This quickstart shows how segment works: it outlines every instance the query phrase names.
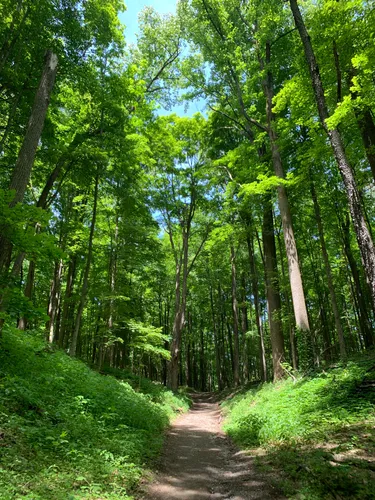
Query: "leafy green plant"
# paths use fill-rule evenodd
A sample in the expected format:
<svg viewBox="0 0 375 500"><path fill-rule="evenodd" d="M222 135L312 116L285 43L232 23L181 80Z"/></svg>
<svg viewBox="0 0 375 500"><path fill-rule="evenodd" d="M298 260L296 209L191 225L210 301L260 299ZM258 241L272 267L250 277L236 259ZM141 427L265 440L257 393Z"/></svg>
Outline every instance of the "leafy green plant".
<svg viewBox="0 0 375 500"><path fill-rule="evenodd" d="M374 499L371 487L373 476L372 464L365 457L374 455L375 449L374 421L375 395L370 391L361 391L361 384L371 376L374 360L371 354L366 358L353 360L342 366L338 365L329 370L309 376L285 380L276 384L265 384L259 388L237 394L221 404L226 415L225 430L240 446L249 447L263 446L266 450L256 459L261 470L277 472L277 484L289 498L316 500L332 498L332 491L347 499Z"/></svg>
<svg viewBox="0 0 375 500"><path fill-rule="evenodd" d="M141 390L135 390L137 378L122 371L121 377L103 376L93 371L80 361L72 359L62 351L51 348L41 340L35 332L25 333L7 328L4 333L0 358L0 434L1 438L0 457L0 497L5 499L17 497L40 499L93 498L125 499L139 480L147 463L158 454L163 440L162 432L174 415L188 408L188 399L165 390L163 386L141 379Z"/></svg>

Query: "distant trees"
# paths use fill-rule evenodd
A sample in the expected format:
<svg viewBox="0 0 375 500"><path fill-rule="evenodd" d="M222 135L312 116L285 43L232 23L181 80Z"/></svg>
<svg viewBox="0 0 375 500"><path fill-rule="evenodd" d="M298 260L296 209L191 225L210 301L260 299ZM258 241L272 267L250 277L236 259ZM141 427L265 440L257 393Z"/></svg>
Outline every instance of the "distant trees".
<svg viewBox="0 0 375 500"><path fill-rule="evenodd" d="M276 379L374 346L375 301L374 206L374 84L372 76L375 48L367 41L374 38L374 13L367 1L328 2L180 0L176 16L163 17L147 7L141 15L139 44L128 48L116 13L124 6L118 0L45 2L2 2L8 14L0 20L0 164L3 174L0 181L0 317L1 327L27 329L103 370L121 368L161 381L175 390L184 383L206 391L252 381ZM207 104L207 116L159 116L158 106L171 107L178 99L188 101L201 97Z"/></svg>

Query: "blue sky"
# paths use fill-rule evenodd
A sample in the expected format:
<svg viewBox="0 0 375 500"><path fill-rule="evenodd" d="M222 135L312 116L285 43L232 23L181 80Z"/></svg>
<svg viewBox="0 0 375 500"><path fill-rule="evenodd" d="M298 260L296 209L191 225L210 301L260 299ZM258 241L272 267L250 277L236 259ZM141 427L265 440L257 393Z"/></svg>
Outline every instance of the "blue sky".
<svg viewBox="0 0 375 500"><path fill-rule="evenodd" d="M136 34L138 27L138 15L143 8L147 6L151 6L157 11L161 13L175 13L177 0L128 0L125 1L127 8L126 12L121 13L119 17L121 21L126 27L125 33L127 42L130 43L136 43Z"/></svg>
<svg viewBox="0 0 375 500"><path fill-rule="evenodd" d="M153 7L158 13L175 13L176 9L177 0L125 0L127 10L119 15L120 20L125 26L125 38L128 44L136 43L137 39L136 34L138 30L138 14L146 7ZM185 113L184 105L175 106L172 110L160 110L160 115L169 114L173 112L181 116L190 116L197 112L204 112L204 102L201 100L190 103L187 111Z"/></svg>

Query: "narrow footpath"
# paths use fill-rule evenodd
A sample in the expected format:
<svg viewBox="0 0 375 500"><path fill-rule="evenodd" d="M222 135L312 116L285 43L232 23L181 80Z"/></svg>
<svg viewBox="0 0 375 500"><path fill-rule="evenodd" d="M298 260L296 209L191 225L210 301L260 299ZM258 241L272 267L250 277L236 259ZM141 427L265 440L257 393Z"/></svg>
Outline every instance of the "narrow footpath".
<svg viewBox="0 0 375 500"><path fill-rule="evenodd" d="M194 404L190 411L176 420L168 433L163 453L160 460L158 472L153 482L146 486L142 500L176 500L205 499L240 500L281 500L285 498L270 485L254 468L252 457L236 450L222 431L219 406L211 395L202 394L194 397Z"/></svg>

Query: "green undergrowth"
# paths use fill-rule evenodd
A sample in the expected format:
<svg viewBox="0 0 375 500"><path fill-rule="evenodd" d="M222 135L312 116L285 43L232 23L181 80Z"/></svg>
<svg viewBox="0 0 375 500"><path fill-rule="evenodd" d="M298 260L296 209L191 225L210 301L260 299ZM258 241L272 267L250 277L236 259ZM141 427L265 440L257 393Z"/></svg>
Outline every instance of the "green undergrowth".
<svg viewBox="0 0 375 500"><path fill-rule="evenodd" d="M14 499L52 499L56 500L79 499L129 499L145 468L158 453L163 442L163 431L174 415L189 408L189 400L184 394L176 395L149 381L118 373L116 378L109 375L103 376L92 370L80 361L72 359L61 351L52 349L33 334L16 331L5 331L0 351L0 496L1 500Z"/></svg>
<svg viewBox="0 0 375 500"><path fill-rule="evenodd" d="M337 366L309 377L285 380L276 384L265 384L259 388L236 394L221 403L225 416L225 430L239 446L253 450L258 465L289 498L301 500L344 499L370 500L375 498L375 412L375 392L371 382L375 379L375 359L373 354L363 358L350 361L344 366Z"/></svg>

